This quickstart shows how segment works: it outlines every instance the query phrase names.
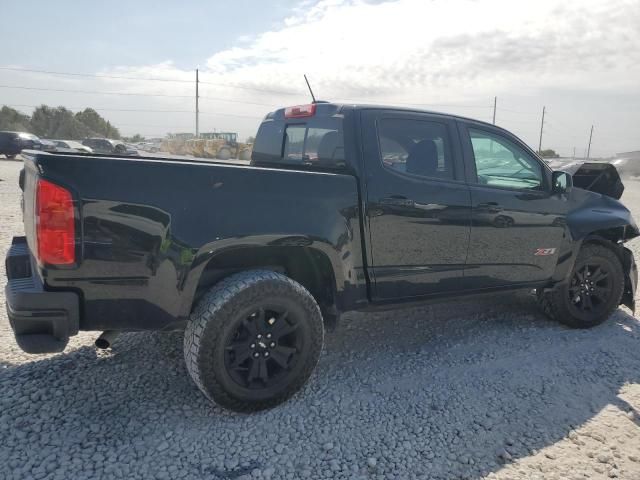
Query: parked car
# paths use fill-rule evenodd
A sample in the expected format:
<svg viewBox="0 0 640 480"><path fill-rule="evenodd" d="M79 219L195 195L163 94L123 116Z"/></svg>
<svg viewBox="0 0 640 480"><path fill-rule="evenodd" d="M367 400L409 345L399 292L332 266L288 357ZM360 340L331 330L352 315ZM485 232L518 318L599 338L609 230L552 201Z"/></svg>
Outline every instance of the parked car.
<svg viewBox="0 0 640 480"><path fill-rule="evenodd" d="M57 146L55 142L51 140L45 139L40 139L41 145L40 151L41 150L51 152L56 152L57 150Z"/></svg>
<svg viewBox="0 0 640 480"><path fill-rule="evenodd" d="M80 156L75 154L27 154L21 180L25 236L14 238L6 260L8 316L19 346L27 352L59 352L79 330L104 330L96 345L107 347L119 331L184 329L184 355L191 378L207 397L225 407L240 411L260 410L284 402L306 383L323 349L325 327L335 325L343 312L374 310L490 292L536 289L540 306L548 316L573 328L589 328L604 322L621 303L633 309L638 272L631 252L623 244L640 233L628 209L613 197L572 186L572 175L552 169L516 136L491 124L455 116L398 108L318 103L276 110L265 117L254 142L251 165L172 159Z"/></svg>
<svg viewBox="0 0 640 480"><path fill-rule="evenodd" d="M13 158L24 149L41 149L42 143L38 137L30 133L24 132L0 131L0 154L4 155L8 158Z"/></svg>
<svg viewBox="0 0 640 480"><path fill-rule="evenodd" d="M160 145L156 143L148 142L141 142L135 145L135 149L141 150L152 153L156 153L160 151Z"/></svg>
<svg viewBox="0 0 640 480"><path fill-rule="evenodd" d="M138 156L138 151L130 147L124 143L118 140L107 139L103 138L90 138L83 140L82 144L91 148L94 153L105 154L112 154L130 156Z"/></svg>
<svg viewBox="0 0 640 480"><path fill-rule="evenodd" d="M70 140L52 140L55 144L57 148L57 151L61 152L72 153L76 152L85 153L93 153L93 150L89 147L80 143L81 142Z"/></svg>

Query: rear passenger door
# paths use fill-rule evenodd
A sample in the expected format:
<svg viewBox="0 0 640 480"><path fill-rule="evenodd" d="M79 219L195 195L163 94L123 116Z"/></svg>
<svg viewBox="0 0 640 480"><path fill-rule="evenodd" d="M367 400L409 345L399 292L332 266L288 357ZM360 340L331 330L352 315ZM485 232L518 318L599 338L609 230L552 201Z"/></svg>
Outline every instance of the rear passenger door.
<svg viewBox="0 0 640 480"><path fill-rule="evenodd" d="M416 298L460 290L469 242L471 215L471 203L469 189L464 180L462 155L455 123L445 116L397 111L365 110L362 114L363 149L366 178L367 217L370 235L371 272L375 282L374 299L379 301Z"/></svg>

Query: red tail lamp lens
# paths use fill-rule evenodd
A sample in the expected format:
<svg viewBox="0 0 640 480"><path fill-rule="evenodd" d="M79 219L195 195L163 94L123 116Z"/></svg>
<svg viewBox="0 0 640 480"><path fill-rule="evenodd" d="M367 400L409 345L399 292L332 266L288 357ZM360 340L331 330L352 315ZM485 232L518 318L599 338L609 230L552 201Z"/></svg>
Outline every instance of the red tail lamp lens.
<svg viewBox="0 0 640 480"><path fill-rule="evenodd" d="M37 251L38 259L42 264L63 265L73 264L75 260L75 223L73 203L71 193L67 190L55 184L40 178L37 183L36 200L36 219Z"/></svg>

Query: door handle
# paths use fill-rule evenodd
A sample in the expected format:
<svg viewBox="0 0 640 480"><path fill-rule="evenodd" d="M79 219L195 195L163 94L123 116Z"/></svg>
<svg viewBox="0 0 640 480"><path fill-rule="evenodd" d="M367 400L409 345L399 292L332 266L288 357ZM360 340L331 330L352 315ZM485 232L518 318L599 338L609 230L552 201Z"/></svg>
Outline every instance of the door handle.
<svg viewBox="0 0 640 480"><path fill-rule="evenodd" d="M481 203L477 205L477 208L486 208L495 207L499 207L499 204L496 202L487 202L485 203Z"/></svg>
<svg viewBox="0 0 640 480"><path fill-rule="evenodd" d="M384 205L403 206L408 206L410 207L415 205L414 201L404 196L400 195L390 195L392 196L381 198L380 203Z"/></svg>

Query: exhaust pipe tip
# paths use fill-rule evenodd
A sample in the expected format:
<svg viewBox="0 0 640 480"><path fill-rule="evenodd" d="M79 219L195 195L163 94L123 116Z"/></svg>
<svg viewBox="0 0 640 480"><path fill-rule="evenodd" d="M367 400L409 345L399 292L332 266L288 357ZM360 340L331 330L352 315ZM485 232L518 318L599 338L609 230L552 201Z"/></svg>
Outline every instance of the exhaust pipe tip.
<svg viewBox="0 0 640 480"><path fill-rule="evenodd" d="M95 346L100 349L106 349L110 348L117 337L118 337L119 333L118 331L104 331L95 341Z"/></svg>

